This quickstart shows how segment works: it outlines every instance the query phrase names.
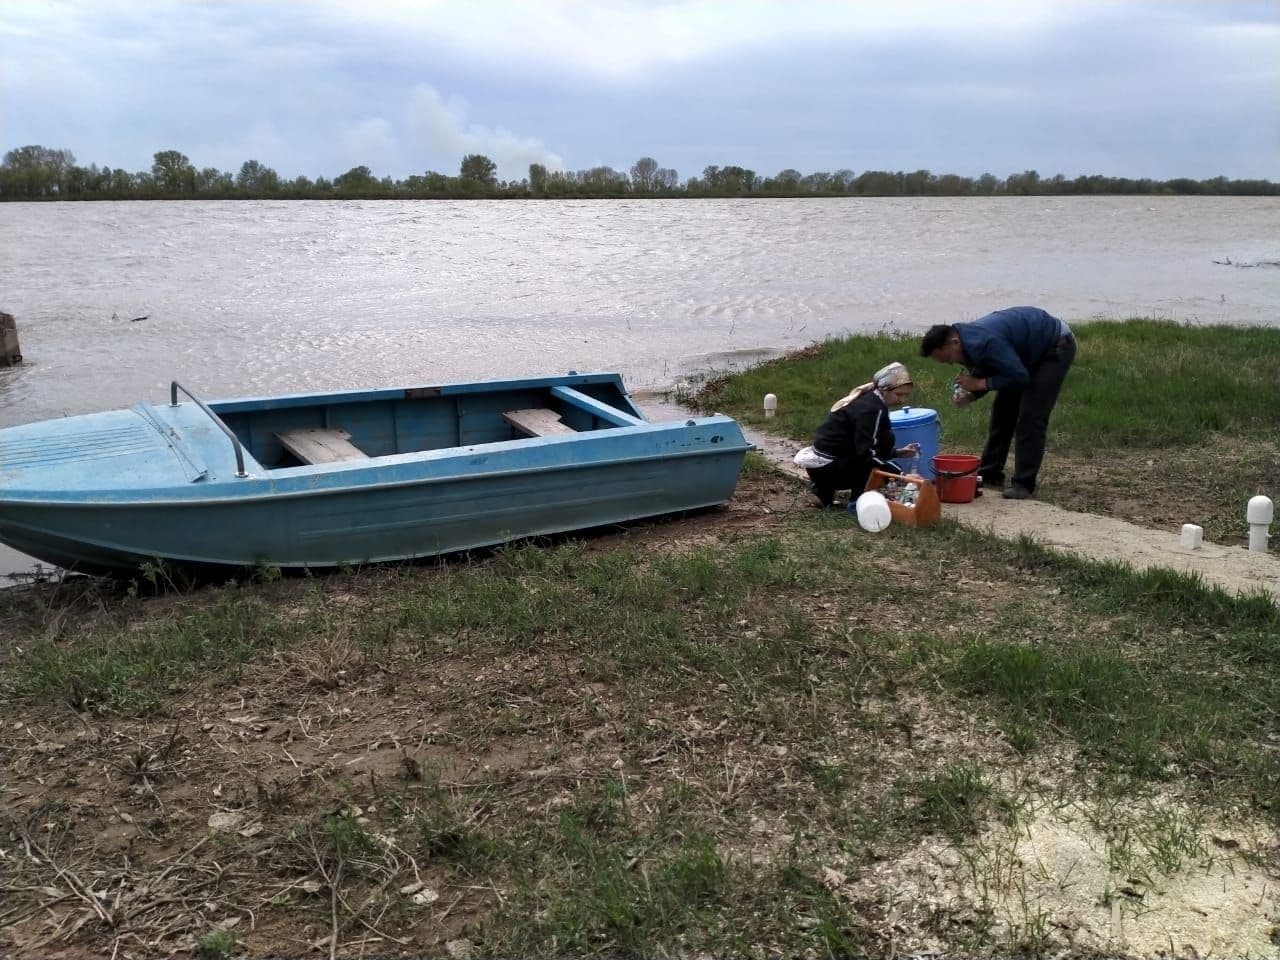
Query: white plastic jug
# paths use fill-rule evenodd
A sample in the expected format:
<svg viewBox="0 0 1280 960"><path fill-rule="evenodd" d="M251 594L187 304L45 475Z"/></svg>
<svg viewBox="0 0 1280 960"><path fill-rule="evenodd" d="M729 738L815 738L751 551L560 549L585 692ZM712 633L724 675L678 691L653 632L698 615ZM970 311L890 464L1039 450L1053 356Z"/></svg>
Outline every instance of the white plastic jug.
<svg viewBox="0 0 1280 960"><path fill-rule="evenodd" d="M874 533L880 532L889 526L892 521L892 514L887 500L880 492L872 490L863 492L857 499L853 505L859 523L864 529Z"/></svg>

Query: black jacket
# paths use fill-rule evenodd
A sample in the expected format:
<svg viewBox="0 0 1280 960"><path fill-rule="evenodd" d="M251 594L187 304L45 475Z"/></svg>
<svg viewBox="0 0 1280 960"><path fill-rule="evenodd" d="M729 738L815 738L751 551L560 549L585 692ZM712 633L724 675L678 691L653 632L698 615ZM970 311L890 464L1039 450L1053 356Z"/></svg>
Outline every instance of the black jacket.
<svg viewBox="0 0 1280 960"><path fill-rule="evenodd" d="M859 460L868 462L870 467L897 474L902 472L890 459L896 448L894 433L891 427L888 407L873 389L838 410L829 413L815 434L812 445L819 453L840 461Z"/></svg>

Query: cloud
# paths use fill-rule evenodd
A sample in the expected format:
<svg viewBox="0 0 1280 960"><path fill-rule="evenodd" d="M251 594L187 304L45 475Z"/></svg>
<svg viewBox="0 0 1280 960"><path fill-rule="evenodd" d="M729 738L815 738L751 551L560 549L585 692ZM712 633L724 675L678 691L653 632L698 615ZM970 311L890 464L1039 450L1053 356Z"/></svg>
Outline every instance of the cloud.
<svg viewBox="0 0 1280 960"><path fill-rule="evenodd" d="M290 142L272 123L259 121L252 124L247 131L227 130L225 138L198 141L183 149L198 167L211 166L233 174L238 173L242 164L248 160L256 160L268 167L275 169L276 158L287 156L290 150ZM293 172L276 170L287 179L292 179Z"/></svg>
<svg viewBox="0 0 1280 960"><path fill-rule="evenodd" d="M904 3L832 3L827 0L742 0L731 5L723 0L545 0L534 4L520 0L493 0L480 4L433 0L321 0L319 18L400 47L407 54L425 48L444 48L465 59L503 71L533 63L567 74L624 84L642 82L656 72L737 55L756 49L820 42L876 42L895 37L944 37L956 43L987 45L1020 42L1057 24L1113 9L1118 0L988 0L980 4L940 0L916 0Z"/></svg>
<svg viewBox="0 0 1280 960"><path fill-rule="evenodd" d="M372 170L375 175L387 167L399 170L402 166L401 151L392 125L384 118L367 118L343 129L341 136L341 150L344 166L343 172L357 166L369 166L372 158L377 158L377 169Z"/></svg>
<svg viewBox="0 0 1280 960"><path fill-rule="evenodd" d="M468 105L462 98L454 98L447 102L435 88L424 84L414 87L410 97L407 126L410 151L416 156L449 157L456 166L464 155L475 153L486 155L496 163L500 177L504 179L519 179L526 175L528 166L535 162L552 169L564 169L564 160L536 138L518 135L502 129L493 129L467 123ZM438 172L454 173L452 167Z"/></svg>
<svg viewBox="0 0 1280 960"><path fill-rule="evenodd" d="M1132 175L1216 174L1275 177L1280 145L1275 124L1280 77L1280 32L1275 3L1122 0L908 0L899 4L812 0L485 0L0 0L0 150L32 142L72 150L80 162L146 169L155 150L180 149L198 165L233 170L253 158L283 175L335 176L358 164L397 178L430 170L456 174L463 155L480 152L494 160L503 179L521 179L532 162L554 169L586 169L608 158L650 156L687 174L710 164L736 163L763 171L878 167L1000 173L1032 166L1075 172L1087 147L1089 164Z"/></svg>
<svg viewBox="0 0 1280 960"><path fill-rule="evenodd" d="M930 82L922 84L904 86L903 95L905 99L937 104L1022 105L1033 104L1037 98L1035 91L1025 85L1009 83L962 81Z"/></svg>

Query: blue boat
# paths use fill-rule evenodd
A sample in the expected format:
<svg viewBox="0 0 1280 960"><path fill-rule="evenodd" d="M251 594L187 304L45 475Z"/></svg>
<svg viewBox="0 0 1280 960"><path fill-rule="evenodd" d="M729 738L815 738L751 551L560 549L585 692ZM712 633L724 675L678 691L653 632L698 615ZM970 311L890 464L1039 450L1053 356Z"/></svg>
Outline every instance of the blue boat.
<svg viewBox="0 0 1280 960"><path fill-rule="evenodd" d="M44 421L0 430L0 541L41 560L75 571L134 576L147 561L202 568L320 568L412 559L722 504L732 495L748 444L735 420L719 415L669 422L648 422L614 372L567 376L203 402L175 380L168 405L140 404L128 409Z"/></svg>

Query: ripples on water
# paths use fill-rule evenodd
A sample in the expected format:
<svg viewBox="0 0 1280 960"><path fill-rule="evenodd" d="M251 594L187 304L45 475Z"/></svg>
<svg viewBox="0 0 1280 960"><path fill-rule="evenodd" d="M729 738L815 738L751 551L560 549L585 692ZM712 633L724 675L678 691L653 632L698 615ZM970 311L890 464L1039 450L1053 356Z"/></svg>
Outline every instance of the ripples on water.
<svg viewBox="0 0 1280 960"><path fill-rule="evenodd" d="M0 289L18 320L26 367L0 372L0 425L163 399L174 377L208 398L606 369L620 369L633 389L663 387L685 373L790 349L836 333L893 328L913 330L1019 303L1038 304L1069 319L1147 315L1197 322L1278 323L1280 268L1240 269L1211 262L1280 260L1280 200L1273 198L1146 198L1092 198L588 201L123 202L0 204Z"/></svg>

